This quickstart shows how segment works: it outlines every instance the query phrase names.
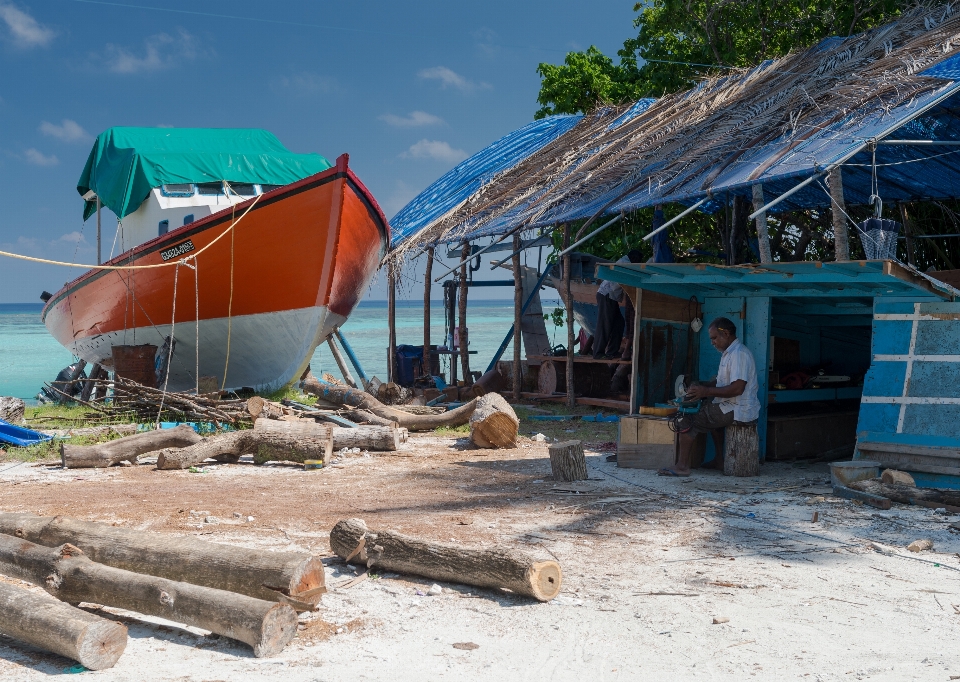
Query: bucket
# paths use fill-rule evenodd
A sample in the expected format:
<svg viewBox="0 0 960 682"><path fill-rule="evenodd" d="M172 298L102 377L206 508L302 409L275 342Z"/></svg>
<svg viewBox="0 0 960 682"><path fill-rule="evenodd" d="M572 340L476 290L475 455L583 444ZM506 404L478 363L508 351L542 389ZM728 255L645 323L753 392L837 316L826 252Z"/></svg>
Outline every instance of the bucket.
<svg viewBox="0 0 960 682"><path fill-rule="evenodd" d="M842 461L830 463L831 479L833 486L849 486L850 483L863 480L871 480L879 477L881 464L877 461L861 460L854 460L852 461Z"/></svg>
<svg viewBox="0 0 960 682"><path fill-rule="evenodd" d="M157 351L157 346L148 344L134 346L130 345L112 346L111 351L115 375L152 388L156 388L156 375L155 358Z"/></svg>

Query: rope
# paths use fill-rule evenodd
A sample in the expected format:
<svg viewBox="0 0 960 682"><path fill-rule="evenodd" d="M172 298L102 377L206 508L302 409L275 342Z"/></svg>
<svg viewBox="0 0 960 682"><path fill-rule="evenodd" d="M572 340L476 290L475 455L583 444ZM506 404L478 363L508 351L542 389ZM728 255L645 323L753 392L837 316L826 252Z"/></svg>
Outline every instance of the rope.
<svg viewBox="0 0 960 682"><path fill-rule="evenodd" d="M92 270L130 270L162 268L177 265L173 262L147 265L119 265L115 266L103 265L86 265L33 257L22 255L0 250L0 256L33 262ZM258 195L247 209L237 219L213 240L190 257L194 259L218 242L224 236L235 228L257 203L262 195Z"/></svg>
<svg viewBox="0 0 960 682"><path fill-rule="evenodd" d="M228 331L227 335L225 363L221 387L221 390L225 390L231 348L232 330L232 305L234 290L234 257L235 235L231 232L230 263L230 289L228 303ZM228 192L233 192L239 197L227 181L223 182ZM235 205L233 205L233 210L235 214Z"/></svg>
<svg viewBox="0 0 960 682"><path fill-rule="evenodd" d="M167 390L170 371L170 365L172 358L173 346L175 342L174 330L179 268L181 264L185 264L185 260L182 259L175 262L175 267L171 321L170 340L168 347L168 351L167 368L165 373L163 390L156 420L155 426L158 430L160 426L160 419Z"/></svg>
<svg viewBox="0 0 960 682"><path fill-rule="evenodd" d="M195 257L193 267L195 274L195 313L196 317L195 330L195 371L196 393L199 397L199 284L198 276L199 264Z"/></svg>

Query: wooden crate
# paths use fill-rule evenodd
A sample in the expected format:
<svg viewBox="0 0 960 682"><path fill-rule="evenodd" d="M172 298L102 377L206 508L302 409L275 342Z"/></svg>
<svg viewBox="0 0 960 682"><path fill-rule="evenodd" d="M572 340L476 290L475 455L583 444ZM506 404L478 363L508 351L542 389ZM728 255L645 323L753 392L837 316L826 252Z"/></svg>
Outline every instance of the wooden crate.
<svg viewBox="0 0 960 682"><path fill-rule="evenodd" d="M620 418L617 459L618 466L624 468L657 469L672 466L676 460L675 433L670 430L667 418L648 416L625 416Z"/></svg>

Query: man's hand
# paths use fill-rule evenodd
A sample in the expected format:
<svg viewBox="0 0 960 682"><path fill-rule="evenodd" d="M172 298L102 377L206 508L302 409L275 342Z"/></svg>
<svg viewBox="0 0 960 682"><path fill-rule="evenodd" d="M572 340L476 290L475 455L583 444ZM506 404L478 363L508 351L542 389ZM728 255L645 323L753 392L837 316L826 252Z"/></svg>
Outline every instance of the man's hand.
<svg viewBox="0 0 960 682"><path fill-rule="evenodd" d="M717 388L701 385L694 385L688 388L686 396L699 400L710 397L730 398L739 396L744 392L746 385L746 381L742 380L736 380L729 385L721 388Z"/></svg>
<svg viewBox="0 0 960 682"><path fill-rule="evenodd" d="M698 400L710 397L712 393L715 389L704 385L697 384L689 387L686 393L686 397Z"/></svg>

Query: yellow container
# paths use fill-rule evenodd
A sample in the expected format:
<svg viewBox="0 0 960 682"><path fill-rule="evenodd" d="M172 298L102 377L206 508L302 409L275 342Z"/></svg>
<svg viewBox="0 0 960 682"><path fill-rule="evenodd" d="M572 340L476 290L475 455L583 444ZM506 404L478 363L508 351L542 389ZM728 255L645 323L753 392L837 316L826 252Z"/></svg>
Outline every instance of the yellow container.
<svg viewBox="0 0 960 682"><path fill-rule="evenodd" d="M313 470L322 469L324 464L323 460L304 460L304 470Z"/></svg>

